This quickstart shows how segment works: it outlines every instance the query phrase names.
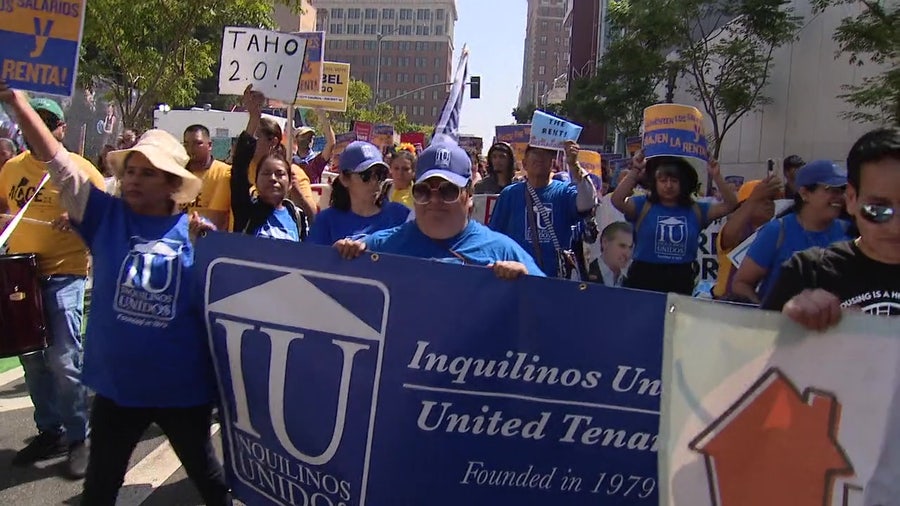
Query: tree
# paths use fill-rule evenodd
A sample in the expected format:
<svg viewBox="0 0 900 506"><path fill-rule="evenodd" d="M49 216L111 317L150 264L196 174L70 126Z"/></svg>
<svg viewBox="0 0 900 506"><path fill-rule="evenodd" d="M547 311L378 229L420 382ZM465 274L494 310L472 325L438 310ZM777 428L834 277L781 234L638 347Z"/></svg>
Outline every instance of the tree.
<svg viewBox="0 0 900 506"><path fill-rule="evenodd" d="M517 124L526 124L530 123L535 110L537 109L536 105L532 101L524 106L518 106L512 110L512 114Z"/></svg>
<svg viewBox="0 0 900 506"><path fill-rule="evenodd" d="M853 110L843 113L843 117L860 122L876 122L900 126L900 5L896 2L881 2L870 0L814 0L813 5L818 13L828 8L854 4L861 4L861 12L854 16L845 17L837 28L834 37L840 48L839 55L848 55L850 63L861 66L867 63L884 66L885 70L878 74L864 78L860 85L845 84L842 88L847 92L838 96L853 106Z"/></svg>
<svg viewBox="0 0 900 506"><path fill-rule="evenodd" d="M392 124L398 133L419 132L429 133L433 130L433 126L415 124L409 121L405 113L398 113L395 108L388 103L379 103L374 108L370 107L372 96L372 90L365 82L351 78L349 83L348 102L347 111L342 113L330 112L330 121L335 131L339 133L349 131L351 123L355 121L368 122L375 124ZM314 127L316 122L314 116L310 115L309 121Z"/></svg>
<svg viewBox="0 0 900 506"><path fill-rule="evenodd" d="M583 85L584 90L569 101L572 107L614 123L621 132L635 133L643 108L652 103L656 97L655 89L667 80L683 75L690 83L687 90L705 111L712 124L712 156L718 156L727 133L747 113L757 110L771 101L763 93L771 73L774 49L795 39L800 23L786 0L613 0L609 11L614 33L622 33L604 56L596 77ZM598 103L593 107L586 103L592 98Z"/></svg>
<svg viewBox="0 0 900 506"><path fill-rule="evenodd" d="M163 102L175 106L193 105L200 81L216 75L224 27L231 25L258 27L271 27L272 0L266 0L135 0L124 2L118 0L91 0L87 5L81 58L79 66L79 81L82 87L92 88L100 82L109 87L112 100L120 106L123 125L145 128L150 122L150 112L156 103ZM302 2L298 0L277 0L298 10Z"/></svg>

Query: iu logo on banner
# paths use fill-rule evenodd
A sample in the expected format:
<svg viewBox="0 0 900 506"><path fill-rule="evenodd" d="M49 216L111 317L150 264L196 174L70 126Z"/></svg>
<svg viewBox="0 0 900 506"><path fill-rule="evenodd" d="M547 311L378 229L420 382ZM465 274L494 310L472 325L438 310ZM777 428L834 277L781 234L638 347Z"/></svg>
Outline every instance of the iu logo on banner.
<svg viewBox="0 0 900 506"><path fill-rule="evenodd" d="M303 504L327 506L363 505L366 492L389 299L387 288L378 282L222 258L209 264L206 288L207 314L212 349L218 362L224 404L233 407L224 417L228 470L237 497L263 496L277 504ZM222 370L221 364L228 364L231 374ZM222 284L223 276L231 281Z"/></svg>

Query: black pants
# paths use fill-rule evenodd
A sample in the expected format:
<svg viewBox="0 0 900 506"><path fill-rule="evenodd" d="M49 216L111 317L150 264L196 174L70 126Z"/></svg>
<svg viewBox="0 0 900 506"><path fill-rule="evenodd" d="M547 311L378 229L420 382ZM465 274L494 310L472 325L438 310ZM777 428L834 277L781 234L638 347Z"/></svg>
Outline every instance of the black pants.
<svg viewBox="0 0 900 506"><path fill-rule="evenodd" d="M693 292L695 275L692 263L678 264L657 264L638 261L634 261L629 268L624 286L632 288L665 293L673 293L691 296Z"/></svg>
<svg viewBox="0 0 900 506"><path fill-rule="evenodd" d="M206 405L186 408L133 408L120 406L110 399L97 395L93 403L91 416L90 455L82 500L83 506L114 506L125 476L131 454L143 434L151 423L156 423L164 432L188 474L208 506L232 505L231 498L222 467L215 455L210 436L211 406Z"/></svg>

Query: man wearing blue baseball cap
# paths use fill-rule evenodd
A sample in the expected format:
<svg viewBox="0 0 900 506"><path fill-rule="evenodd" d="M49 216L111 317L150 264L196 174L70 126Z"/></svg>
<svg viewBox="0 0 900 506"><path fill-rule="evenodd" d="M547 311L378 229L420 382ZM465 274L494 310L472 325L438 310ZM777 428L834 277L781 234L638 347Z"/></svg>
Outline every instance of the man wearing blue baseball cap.
<svg viewBox="0 0 900 506"><path fill-rule="evenodd" d="M415 211L415 220L395 228L374 233L366 238L364 242L345 239L337 241L334 246L345 259L356 258L365 251L402 255L468 265L488 266L502 279L514 279L526 274L544 276L541 270L527 252L507 236L493 231L470 218L473 190L471 160L465 151L453 142L436 142L423 151L417 160L415 184L412 189Z"/></svg>

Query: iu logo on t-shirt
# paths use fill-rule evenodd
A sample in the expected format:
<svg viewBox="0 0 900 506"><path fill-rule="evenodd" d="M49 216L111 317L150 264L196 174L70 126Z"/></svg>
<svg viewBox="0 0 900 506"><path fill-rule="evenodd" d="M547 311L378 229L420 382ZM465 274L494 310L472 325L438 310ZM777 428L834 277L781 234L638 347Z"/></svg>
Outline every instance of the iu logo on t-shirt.
<svg viewBox="0 0 900 506"><path fill-rule="evenodd" d="M657 221L654 252L660 257L676 257L680 258L685 256L687 252L687 218L678 216L658 216Z"/></svg>
<svg viewBox="0 0 900 506"><path fill-rule="evenodd" d="M122 315L127 315L129 322L141 325L163 325L175 317L182 271L182 266L179 256L186 246L183 242L169 239L147 240L136 236L131 238L131 249L121 266L113 309Z"/></svg>
<svg viewBox="0 0 900 506"><path fill-rule="evenodd" d="M536 206L532 208L534 222L537 226L539 243L540 242L552 243L550 229L553 225L554 216L553 211L553 205L544 203L543 206L547 211L549 221L543 217ZM532 220L526 213L525 218L525 230L526 240L531 241L532 234L530 225Z"/></svg>

